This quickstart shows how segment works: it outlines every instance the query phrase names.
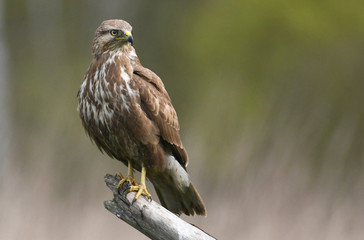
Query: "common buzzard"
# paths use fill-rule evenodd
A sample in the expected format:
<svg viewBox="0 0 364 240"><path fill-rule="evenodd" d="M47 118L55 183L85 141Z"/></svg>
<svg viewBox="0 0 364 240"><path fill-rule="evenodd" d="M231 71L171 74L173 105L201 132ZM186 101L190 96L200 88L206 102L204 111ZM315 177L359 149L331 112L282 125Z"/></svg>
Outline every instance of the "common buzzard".
<svg viewBox="0 0 364 240"><path fill-rule="evenodd" d="M154 72L142 66L133 46L132 28L130 24L122 20L105 20L97 29L93 43L93 59L78 93L79 103L78 107L83 126L90 137L96 144L101 151L106 153L111 157L120 161L129 167L126 179L120 174L121 179L119 186L126 181L130 182L130 191L137 191L135 201L141 194L150 197L145 184L146 177L152 182L162 205L176 214L184 213L188 215L206 215L206 209L200 196L192 184L186 170L188 155L182 144L179 133L179 126L177 115L162 81ZM135 181L133 174L133 168L141 172L141 179L140 184Z"/></svg>

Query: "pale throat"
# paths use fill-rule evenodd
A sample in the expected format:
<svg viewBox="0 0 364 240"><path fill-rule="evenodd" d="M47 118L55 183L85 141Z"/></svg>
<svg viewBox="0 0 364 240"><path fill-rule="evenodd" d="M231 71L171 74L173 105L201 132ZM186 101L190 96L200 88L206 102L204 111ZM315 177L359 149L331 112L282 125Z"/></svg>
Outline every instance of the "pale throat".
<svg viewBox="0 0 364 240"><path fill-rule="evenodd" d="M137 56L135 50L130 44L130 43L126 44L121 47L121 50L130 61L133 65L135 63L135 59Z"/></svg>
<svg viewBox="0 0 364 240"><path fill-rule="evenodd" d="M133 66L137 57L136 53L134 48L128 44L123 45L123 46L111 49L109 49L103 52L102 54L107 54L113 57L113 58L117 56L119 57L124 56L126 57Z"/></svg>

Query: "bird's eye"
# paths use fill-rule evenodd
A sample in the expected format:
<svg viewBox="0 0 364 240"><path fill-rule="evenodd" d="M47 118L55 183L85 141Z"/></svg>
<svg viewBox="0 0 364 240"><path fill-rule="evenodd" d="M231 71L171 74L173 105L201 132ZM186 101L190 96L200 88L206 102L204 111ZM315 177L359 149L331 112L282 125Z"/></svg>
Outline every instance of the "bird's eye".
<svg viewBox="0 0 364 240"><path fill-rule="evenodd" d="M116 36L118 33L118 31L116 30L110 30L110 34L113 36Z"/></svg>

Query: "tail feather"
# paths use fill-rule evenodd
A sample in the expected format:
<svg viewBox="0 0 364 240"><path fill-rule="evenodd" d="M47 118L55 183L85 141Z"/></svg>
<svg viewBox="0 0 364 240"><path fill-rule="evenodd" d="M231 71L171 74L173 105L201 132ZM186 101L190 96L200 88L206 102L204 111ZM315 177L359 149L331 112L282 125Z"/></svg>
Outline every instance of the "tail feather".
<svg viewBox="0 0 364 240"><path fill-rule="evenodd" d="M187 187L180 188L174 185L172 181L160 181L160 179L155 180L151 180L154 186L159 199L161 204L166 208L172 212L179 215L179 214L183 213L187 215L194 215L194 214L206 216L206 209L204 204L199 194L194 187L192 183Z"/></svg>
<svg viewBox="0 0 364 240"><path fill-rule="evenodd" d="M166 207L169 210L176 214L184 213L187 215L194 215L195 213L198 215L206 215L206 209L202 200L199 194L196 190L191 182L188 174L185 168L176 160L174 156L168 155L166 159L166 165L164 171L154 175L150 176L150 180L154 186L162 206Z"/></svg>

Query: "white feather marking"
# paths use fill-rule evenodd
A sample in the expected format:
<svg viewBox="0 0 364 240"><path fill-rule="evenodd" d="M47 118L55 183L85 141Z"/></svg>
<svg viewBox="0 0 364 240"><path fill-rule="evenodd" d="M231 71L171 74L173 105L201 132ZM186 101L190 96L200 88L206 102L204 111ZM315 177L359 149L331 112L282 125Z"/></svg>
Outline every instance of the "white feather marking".
<svg viewBox="0 0 364 240"><path fill-rule="evenodd" d="M106 120L110 121L112 119L114 112L113 110L109 108L108 104L104 104L103 106L105 113L105 114L108 119Z"/></svg>
<svg viewBox="0 0 364 240"><path fill-rule="evenodd" d="M116 87L117 89L117 85L115 81L113 85L113 90L116 96L118 95L117 91Z"/></svg>
<svg viewBox="0 0 364 240"><path fill-rule="evenodd" d="M91 93L92 95L93 93L93 81L89 81L89 90Z"/></svg>
<svg viewBox="0 0 364 240"><path fill-rule="evenodd" d="M80 91L80 97L82 97L87 83L87 79L88 75L86 75L84 80L81 86Z"/></svg>
<svg viewBox="0 0 364 240"><path fill-rule="evenodd" d="M112 56L107 59L107 60L104 65L106 64L107 65L112 64L110 63L115 63L115 55L110 55Z"/></svg>
<svg viewBox="0 0 364 240"><path fill-rule="evenodd" d="M100 87L100 82L98 82L96 83L95 92L95 99L97 103L101 104L100 95L99 89Z"/></svg>
<svg viewBox="0 0 364 240"><path fill-rule="evenodd" d="M135 57L137 57L135 50L133 49L134 50L130 51L128 55L127 55L131 63L134 64L135 62Z"/></svg>
<svg viewBox="0 0 364 240"><path fill-rule="evenodd" d="M95 104L94 106L92 103L91 108L93 115L93 117L96 123L96 125L99 125L98 114L97 110L96 109Z"/></svg>
<svg viewBox="0 0 364 240"><path fill-rule="evenodd" d="M121 76L125 81L128 85L130 81L130 79L129 75L125 72L125 67L121 67Z"/></svg>
<svg viewBox="0 0 364 240"><path fill-rule="evenodd" d="M106 64L104 64L106 63L102 64L100 71L100 75L99 78L100 78L104 81L106 81L105 77L106 79L106 71L105 73L106 68ZM95 80L96 82L96 77Z"/></svg>
<svg viewBox="0 0 364 240"><path fill-rule="evenodd" d="M128 105L126 100L125 95L121 94L122 102L122 106L121 107L125 109L129 112L129 105Z"/></svg>
<svg viewBox="0 0 364 240"><path fill-rule="evenodd" d="M166 160L166 169L169 173L171 177L172 175L173 180L177 186L181 189L185 188L190 186L190 182L188 173L186 171L174 157L175 156L169 155L167 155Z"/></svg>
<svg viewBox="0 0 364 240"><path fill-rule="evenodd" d="M98 79L99 72L99 68L97 68L95 73L94 76L94 81L95 83Z"/></svg>
<svg viewBox="0 0 364 240"><path fill-rule="evenodd" d="M105 86L103 89L106 96L106 97L110 98L111 96L111 92L109 90L109 82L106 82L104 86Z"/></svg>
<svg viewBox="0 0 364 240"><path fill-rule="evenodd" d="M133 50L129 52L129 57L133 58L137 56L135 51L133 48Z"/></svg>
<svg viewBox="0 0 364 240"><path fill-rule="evenodd" d="M98 118L101 124L104 124L104 110L103 112L102 110L98 112Z"/></svg>
<svg viewBox="0 0 364 240"><path fill-rule="evenodd" d="M87 119L90 120L91 120L91 112L89 103L86 101L86 114L83 115L87 116Z"/></svg>
<svg viewBox="0 0 364 240"><path fill-rule="evenodd" d="M100 93L102 101L104 101L106 96L104 90L104 89L101 85L100 87Z"/></svg>
<svg viewBox="0 0 364 240"><path fill-rule="evenodd" d="M133 98L134 97L135 97L137 93L136 92L135 90L130 87L130 80L131 80L129 75L125 72L125 67L121 67L121 76L122 78L125 82L127 92L129 96Z"/></svg>

